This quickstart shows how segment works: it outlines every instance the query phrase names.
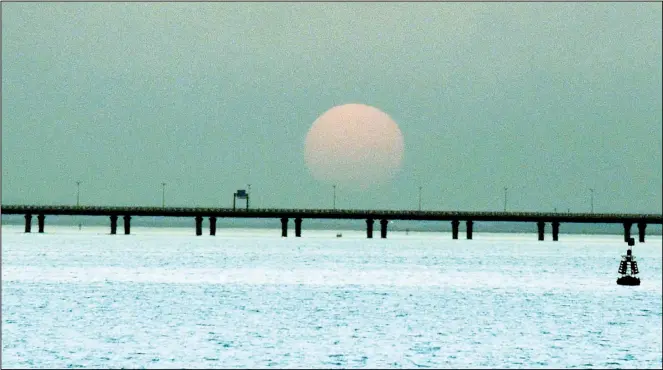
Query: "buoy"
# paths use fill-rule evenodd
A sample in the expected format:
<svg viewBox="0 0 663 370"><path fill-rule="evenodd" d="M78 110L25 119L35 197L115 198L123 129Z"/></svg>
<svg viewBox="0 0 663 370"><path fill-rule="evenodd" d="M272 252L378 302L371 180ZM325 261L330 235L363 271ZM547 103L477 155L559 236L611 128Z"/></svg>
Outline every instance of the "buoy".
<svg viewBox="0 0 663 370"><path fill-rule="evenodd" d="M619 267L618 272L621 276L617 280L617 285L636 286L640 286L640 279L636 276L639 272L639 271L635 257L632 253L632 247L635 243L633 238L629 238L628 243L629 248L627 250L627 254L622 256Z"/></svg>

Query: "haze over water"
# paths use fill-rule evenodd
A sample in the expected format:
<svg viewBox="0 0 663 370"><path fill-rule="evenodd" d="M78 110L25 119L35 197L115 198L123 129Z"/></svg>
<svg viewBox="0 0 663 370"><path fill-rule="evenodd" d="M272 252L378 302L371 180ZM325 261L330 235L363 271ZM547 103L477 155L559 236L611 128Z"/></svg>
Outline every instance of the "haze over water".
<svg viewBox="0 0 663 370"><path fill-rule="evenodd" d="M249 368L348 368L478 368L550 367L612 368L661 368L662 282L661 236L648 236L647 242L633 247L641 270L642 286L622 288L615 283L620 256L627 248L621 236L560 235L560 242L537 242L535 234L475 234L475 240L451 240L450 233L390 233L388 239L365 240L363 231L344 231L342 239L334 237L335 231L304 231L303 238L279 238L279 230L219 230L217 236L193 237L190 229L133 228L132 235L108 236L106 227L84 229L50 226L46 234L23 234L21 226L3 226L2 231L2 367Z"/></svg>

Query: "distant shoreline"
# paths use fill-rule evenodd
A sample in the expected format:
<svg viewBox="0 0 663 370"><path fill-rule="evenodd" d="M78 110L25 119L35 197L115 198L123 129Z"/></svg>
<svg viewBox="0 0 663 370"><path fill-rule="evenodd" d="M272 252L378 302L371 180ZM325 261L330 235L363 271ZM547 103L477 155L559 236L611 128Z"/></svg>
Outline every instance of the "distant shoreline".
<svg viewBox="0 0 663 370"><path fill-rule="evenodd" d="M504 234L527 233L536 233L537 229L535 223L519 222L483 222L477 221L474 225L474 234L489 233ZM305 219L302 226L303 233L309 230L337 232L348 231L365 231L365 224L359 220L327 220ZM583 224L565 223L560 226L560 234L589 235L623 235L623 227L619 224ZM111 227L107 217L93 216L46 216L46 230L51 226L67 226L76 227L80 224L84 227ZM217 232L223 229L252 229L281 230L280 219L240 219L218 219L217 224ZM187 218L169 218L144 216L134 216L132 220L132 227L175 228L191 228L192 233L195 227L195 220ZM389 232L451 232L451 225L447 222L425 221L395 221L389 225ZM24 225L24 220L22 215L2 215L2 225ZM661 224L647 225L646 235L663 235ZM460 236L464 239L465 225L461 223L459 228ZM207 233L208 221L204 219L203 226L204 234ZM294 222L290 222L289 229L294 235ZM551 225L547 225L546 234L552 233ZM631 233L637 237L637 228L633 227ZM122 221L118 221L118 227L121 229Z"/></svg>

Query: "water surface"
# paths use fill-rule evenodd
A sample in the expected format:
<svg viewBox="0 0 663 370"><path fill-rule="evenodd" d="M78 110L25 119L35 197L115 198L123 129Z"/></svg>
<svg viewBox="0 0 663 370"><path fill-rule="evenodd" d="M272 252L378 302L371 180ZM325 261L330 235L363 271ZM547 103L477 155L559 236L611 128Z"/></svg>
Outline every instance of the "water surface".
<svg viewBox="0 0 663 370"><path fill-rule="evenodd" d="M641 287L620 287L615 284L619 259L626 247L620 235L604 236L560 235L560 242L536 242L536 234L475 234L475 240L451 240L449 233L389 233L389 239L366 240L362 231L343 231L343 238L335 238L336 231L306 231L303 238L279 238L280 230L219 230L217 237L191 235L193 230L133 228L134 235L106 235L106 228L49 227L47 234L24 234L20 226L2 226L2 367L221 368L417 368L662 368L662 280L661 236L649 236L646 244L636 244L634 250L641 272Z"/></svg>

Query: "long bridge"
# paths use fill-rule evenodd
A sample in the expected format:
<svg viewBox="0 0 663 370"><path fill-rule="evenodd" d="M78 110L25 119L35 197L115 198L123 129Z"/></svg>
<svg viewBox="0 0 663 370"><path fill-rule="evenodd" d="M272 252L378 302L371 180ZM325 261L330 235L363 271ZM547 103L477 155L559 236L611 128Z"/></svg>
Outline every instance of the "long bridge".
<svg viewBox="0 0 663 370"><path fill-rule="evenodd" d="M98 206L54 206L32 205L2 205L1 214L19 214L25 216L25 233L31 232L32 216L37 215L39 233L44 233L45 215L69 215L106 216L110 218L110 234L116 234L118 217L123 217L124 234L130 234L132 216L191 217L195 219L196 235L202 235L203 217L209 218L210 235L215 235L217 218L280 218L282 237L287 237L289 218L294 219L296 237L300 237L303 219L364 219L366 223L367 238L373 238L373 227L375 220L379 220L381 238L387 238L387 227L390 220L410 220L443 221L451 222L453 239L458 239L459 222L466 222L466 239L473 239L473 222L478 221L516 222L535 222L538 229L538 240L543 241L546 223L552 224L552 241L558 241L561 223L621 223L624 228L624 241L631 239L631 226L637 224L640 243L645 241L645 231L647 224L663 224L663 214L552 213L530 212L483 212L437 211L386 210L308 209L272 209L197 208L163 207L120 207Z"/></svg>

